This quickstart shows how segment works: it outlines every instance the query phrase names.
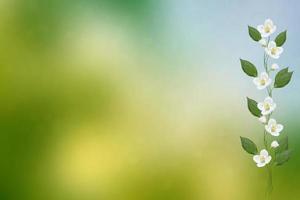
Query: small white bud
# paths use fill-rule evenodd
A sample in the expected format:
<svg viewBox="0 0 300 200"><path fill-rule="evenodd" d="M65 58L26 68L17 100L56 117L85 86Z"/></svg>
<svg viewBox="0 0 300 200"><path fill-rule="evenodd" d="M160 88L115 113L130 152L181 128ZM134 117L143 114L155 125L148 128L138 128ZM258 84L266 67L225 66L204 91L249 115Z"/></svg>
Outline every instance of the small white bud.
<svg viewBox="0 0 300 200"><path fill-rule="evenodd" d="M273 148L277 148L279 145L279 144L275 139L271 144L272 149Z"/></svg>
<svg viewBox="0 0 300 200"><path fill-rule="evenodd" d="M265 124L267 120L265 116L264 115L259 118L258 119L261 123Z"/></svg>
<svg viewBox="0 0 300 200"><path fill-rule="evenodd" d="M266 47L267 46L267 42L266 39L262 38L262 39L258 41L261 45L262 47Z"/></svg>
<svg viewBox="0 0 300 200"><path fill-rule="evenodd" d="M279 65L276 63L275 63L271 65L271 69L274 70L275 70L279 69Z"/></svg>

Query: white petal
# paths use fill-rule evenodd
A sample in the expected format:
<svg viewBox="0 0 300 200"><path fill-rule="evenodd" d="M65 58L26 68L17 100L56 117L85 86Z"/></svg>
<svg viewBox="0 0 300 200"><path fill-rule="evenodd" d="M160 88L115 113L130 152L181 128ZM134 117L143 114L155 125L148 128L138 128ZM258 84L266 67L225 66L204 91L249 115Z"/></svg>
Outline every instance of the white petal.
<svg viewBox="0 0 300 200"><path fill-rule="evenodd" d="M268 86L272 83L272 79L270 77L268 80L267 78L266 85L267 86Z"/></svg>
<svg viewBox="0 0 300 200"><path fill-rule="evenodd" d="M273 21L270 19L266 19L264 23L265 25L269 25L273 26Z"/></svg>
<svg viewBox="0 0 300 200"><path fill-rule="evenodd" d="M257 167L264 167L266 164L267 163L257 163Z"/></svg>
<svg viewBox="0 0 300 200"><path fill-rule="evenodd" d="M266 32L262 33L261 36L265 38L270 36L271 34L271 32L266 33Z"/></svg>
<svg viewBox="0 0 300 200"><path fill-rule="evenodd" d="M273 110L267 110L269 111L263 110L261 113L261 114L266 115L270 114L272 111Z"/></svg>
<svg viewBox="0 0 300 200"><path fill-rule="evenodd" d="M279 124L277 124L277 125L276 129L277 127L277 132L281 132L283 129L284 128L283 125Z"/></svg>
<svg viewBox="0 0 300 200"><path fill-rule="evenodd" d="M270 126L269 125L265 125L265 130L270 133L271 131Z"/></svg>
<svg viewBox="0 0 300 200"><path fill-rule="evenodd" d="M281 134L278 132L270 132L271 135L277 137Z"/></svg>
<svg viewBox="0 0 300 200"><path fill-rule="evenodd" d="M264 85L257 85L257 89L260 90L264 89L268 86L266 84Z"/></svg>
<svg viewBox="0 0 300 200"><path fill-rule="evenodd" d="M275 55L268 55L274 59L279 59L279 55L277 54Z"/></svg>
<svg viewBox="0 0 300 200"><path fill-rule="evenodd" d="M264 103L261 103L261 102L257 104L258 109L260 110L264 110Z"/></svg>
<svg viewBox="0 0 300 200"><path fill-rule="evenodd" d="M266 72L262 72L260 75L261 78L269 78L269 76Z"/></svg>
<svg viewBox="0 0 300 200"><path fill-rule="evenodd" d="M271 31L271 33L274 33L275 32L277 28L276 25L274 25Z"/></svg>
<svg viewBox="0 0 300 200"><path fill-rule="evenodd" d="M259 85L260 85L259 81L260 83L259 78L258 79L257 77L253 79L253 83L258 86Z"/></svg>
<svg viewBox="0 0 300 200"><path fill-rule="evenodd" d="M268 96L269 97L266 97L264 101L265 103L269 103L272 104L273 103L273 99L272 98Z"/></svg>
<svg viewBox="0 0 300 200"><path fill-rule="evenodd" d="M270 49L276 47L277 47L275 42L274 41L270 41L268 45L268 49Z"/></svg>
<svg viewBox="0 0 300 200"><path fill-rule="evenodd" d="M267 157L269 155L267 150L266 149L262 149L260 152L260 155L263 156Z"/></svg>
<svg viewBox="0 0 300 200"><path fill-rule="evenodd" d="M267 156L265 160L265 164L267 164L271 161L272 157L271 156Z"/></svg>
<svg viewBox="0 0 300 200"><path fill-rule="evenodd" d="M260 33L263 33L264 31L264 26L263 25L259 25L258 24L257 29Z"/></svg>
<svg viewBox="0 0 300 200"><path fill-rule="evenodd" d="M279 55L283 52L283 48L281 47L277 47L277 52Z"/></svg>
<svg viewBox="0 0 300 200"><path fill-rule="evenodd" d="M274 58L274 55L270 52L272 51L268 50L266 52L268 56L271 56L269 57Z"/></svg>
<svg viewBox="0 0 300 200"><path fill-rule="evenodd" d="M253 157L253 161L257 163L260 163L260 156L258 155L254 155Z"/></svg>

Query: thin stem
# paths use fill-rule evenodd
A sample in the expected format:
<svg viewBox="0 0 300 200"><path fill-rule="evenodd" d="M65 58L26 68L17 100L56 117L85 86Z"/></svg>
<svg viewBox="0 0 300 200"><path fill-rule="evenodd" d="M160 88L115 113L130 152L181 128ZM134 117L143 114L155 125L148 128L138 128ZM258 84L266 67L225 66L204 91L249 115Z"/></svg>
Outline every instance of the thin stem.
<svg viewBox="0 0 300 200"><path fill-rule="evenodd" d="M264 68L267 74L269 75L268 65L267 60L268 62L268 57L266 53L264 51ZM265 147L268 151L269 148L268 147L267 137L267 133L265 129L264 130L264 143ZM267 88L268 94L271 98L272 95L272 91L271 91L269 86ZM266 117L267 121L269 120L269 115Z"/></svg>
<svg viewBox="0 0 300 200"><path fill-rule="evenodd" d="M267 199L270 199L271 197L272 192L273 188L272 168L272 165L270 165L267 167L268 173L268 178L266 194ZM270 77L270 71L272 71L268 69L268 61L269 57L264 51L264 67L266 72ZM267 133L265 129L264 130L264 144L266 149L270 152L269 149L270 149L268 145L267 137ZM267 89L268 94L271 98L272 96L273 88L270 86L268 86ZM272 114L271 112L266 118L268 122ZM270 38L269 36L268 39L267 45L269 44Z"/></svg>
<svg viewBox="0 0 300 200"><path fill-rule="evenodd" d="M266 130L264 130L264 144L266 149L268 149L268 145L267 140L266 138L267 134Z"/></svg>

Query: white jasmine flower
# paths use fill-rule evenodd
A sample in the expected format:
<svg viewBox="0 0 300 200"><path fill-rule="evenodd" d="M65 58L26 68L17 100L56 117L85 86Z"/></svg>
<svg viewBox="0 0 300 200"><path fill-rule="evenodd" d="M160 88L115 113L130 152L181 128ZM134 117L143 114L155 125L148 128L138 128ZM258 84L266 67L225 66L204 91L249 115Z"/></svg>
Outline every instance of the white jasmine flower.
<svg viewBox="0 0 300 200"><path fill-rule="evenodd" d="M273 148L277 148L279 145L279 144L275 139L271 144L272 149Z"/></svg>
<svg viewBox="0 0 300 200"><path fill-rule="evenodd" d="M266 72L262 72L259 76L254 78L253 81L254 83L257 87L257 89L261 90L265 88L270 85L272 81L269 77L269 76Z"/></svg>
<svg viewBox="0 0 300 200"><path fill-rule="evenodd" d="M273 70L275 70L279 69L279 65L277 63L273 63L271 66L272 71Z"/></svg>
<svg viewBox="0 0 300 200"><path fill-rule="evenodd" d="M276 103L274 103L273 99L270 97L266 97L264 100L264 102L259 102L257 105L258 109L261 110L261 114L263 115L267 115L271 113L276 107Z"/></svg>
<svg viewBox="0 0 300 200"><path fill-rule="evenodd" d="M261 123L265 124L267 121L266 116L262 115L264 116L262 116L259 118L258 119Z"/></svg>
<svg viewBox="0 0 300 200"><path fill-rule="evenodd" d="M265 128L267 132L274 136L279 136L281 131L283 130L283 125L279 124L278 125L275 119L271 119L269 120L267 125L265 125Z"/></svg>
<svg viewBox="0 0 300 200"><path fill-rule="evenodd" d="M276 31L276 26L274 25L272 20L270 19L266 19L263 25L259 25L257 26L257 30L260 32L262 37L267 37L269 36Z"/></svg>
<svg viewBox="0 0 300 200"><path fill-rule="evenodd" d="M271 41L265 49L265 52L271 57L275 59L278 59L281 53L283 52L283 48L281 47L277 47L276 43L273 41Z"/></svg>
<svg viewBox="0 0 300 200"><path fill-rule="evenodd" d="M266 47L267 46L267 42L265 38L262 38L262 39L258 41L261 45L262 47Z"/></svg>
<svg viewBox="0 0 300 200"><path fill-rule="evenodd" d="M254 154L253 159L255 163L256 161L257 167L263 167L270 162L272 158L269 154L267 150L263 149L264 150L261 150L259 155L255 155Z"/></svg>

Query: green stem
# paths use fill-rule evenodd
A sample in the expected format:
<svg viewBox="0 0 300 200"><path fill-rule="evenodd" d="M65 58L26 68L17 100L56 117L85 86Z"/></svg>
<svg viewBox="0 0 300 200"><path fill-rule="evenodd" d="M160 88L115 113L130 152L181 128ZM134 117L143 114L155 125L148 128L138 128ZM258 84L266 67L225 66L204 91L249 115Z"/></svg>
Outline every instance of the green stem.
<svg viewBox="0 0 300 200"><path fill-rule="evenodd" d="M267 167L268 173L268 177L266 193L267 200L271 198L271 196L273 188L272 168L271 162ZM268 68L268 56L264 51L264 67L266 72L270 77L270 70ZM267 137L267 133L265 129L264 130L264 144L266 149L270 152L269 149L270 149L268 144ZM268 86L267 89L268 94L271 98L272 97L272 93L273 89L271 86ZM268 122L272 114L271 112L266 118ZM270 36L268 39L267 46L270 40Z"/></svg>

